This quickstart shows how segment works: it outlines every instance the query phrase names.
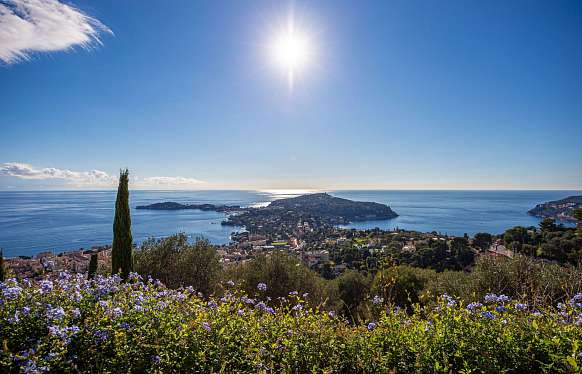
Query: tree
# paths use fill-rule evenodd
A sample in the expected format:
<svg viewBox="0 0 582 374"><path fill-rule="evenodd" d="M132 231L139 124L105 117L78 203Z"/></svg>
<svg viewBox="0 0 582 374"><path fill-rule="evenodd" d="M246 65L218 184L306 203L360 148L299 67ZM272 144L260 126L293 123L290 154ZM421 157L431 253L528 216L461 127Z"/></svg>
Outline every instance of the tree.
<svg viewBox="0 0 582 374"><path fill-rule="evenodd" d="M482 250L486 250L491 244L493 240L493 238L491 234L487 233L477 233L474 235L474 239L473 241L474 245L481 249Z"/></svg>
<svg viewBox="0 0 582 374"><path fill-rule="evenodd" d="M0 247L0 282L3 282L5 279L5 271L4 264L3 251Z"/></svg>
<svg viewBox="0 0 582 374"><path fill-rule="evenodd" d="M122 278L126 278L133 269L132 256L132 244L131 221L129 205L128 177L129 173L127 169L120 171L119 183L116 202L113 229L112 262L112 274L121 273Z"/></svg>
<svg viewBox="0 0 582 374"><path fill-rule="evenodd" d="M576 208L578 209L574 210L573 216L577 221L577 232L579 236L582 236L582 208Z"/></svg>
<svg viewBox="0 0 582 374"><path fill-rule="evenodd" d="M97 253L94 253L92 254L91 255L88 270L88 277L89 279L93 279L94 278L97 271L98 261L98 257Z"/></svg>
<svg viewBox="0 0 582 374"><path fill-rule="evenodd" d="M542 220L539 224L539 226L542 232L543 233L556 231L557 227L557 226L554 219L549 217L547 217Z"/></svg>

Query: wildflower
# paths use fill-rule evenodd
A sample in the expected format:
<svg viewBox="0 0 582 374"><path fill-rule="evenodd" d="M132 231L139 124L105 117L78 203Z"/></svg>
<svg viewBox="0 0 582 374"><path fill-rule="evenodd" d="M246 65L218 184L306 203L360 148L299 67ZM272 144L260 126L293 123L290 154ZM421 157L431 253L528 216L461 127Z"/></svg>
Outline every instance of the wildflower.
<svg viewBox="0 0 582 374"><path fill-rule="evenodd" d="M258 283L257 285L257 289L260 291L266 291L267 289L267 285L264 283Z"/></svg>
<svg viewBox="0 0 582 374"><path fill-rule="evenodd" d="M159 365L161 361L161 360L160 356L156 355L152 355L154 356L151 356L152 363L155 365Z"/></svg>
<svg viewBox="0 0 582 374"><path fill-rule="evenodd" d="M25 315L26 316L30 314L30 307L26 306L24 306L21 311L23 315Z"/></svg>
<svg viewBox="0 0 582 374"><path fill-rule="evenodd" d="M442 296L445 301L447 301L447 307L451 307L455 306L457 302L456 301L455 299L446 293L442 295Z"/></svg>
<svg viewBox="0 0 582 374"><path fill-rule="evenodd" d="M328 315L330 318L334 318L336 315L335 311L330 311L329 310Z"/></svg>
<svg viewBox="0 0 582 374"><path fill-rule="evenodd" d="M303 310L303 305L299 304L296 305L291 309L295 311L299 311Z"/></svg>
<svg viewBox="0 0 582 374"><path fill-rule="evenodd" d="M374 305L378 305L384 302L383 298L382 298L377 295L376 294L372 300L372 302Z"/></svg>
<svg viewBox="0 0 582 374"><path fill-rule="evenodd" d="M238 317L239 316L243 316L245 313L243 309L239 309L237 312Z"/></svg>
<svg viewBox="0 0 582 374"><path fill-rule="evenodd" d="M485 295L484 300L487 303L493 303L498 302L498 297L496 294L490 293Z"/></svg>
<svg viewBox="0 0 582 374"><path fill-rule="evenodd" d="M484 305L478 302L473 302L469 304L468 304L466 308L467 309L471 311L473 311L478 308L480 308Z"/></svg>
<svg viewBox="0 0 582 374"><path fill-rule="evenodd" d="M125 330L129 330L130 328L130 326L128 322L121 322L123 323L119 323L121 324L119 325L121 329Z"/></svg>
<svg viewBox="0 0 582 374"><path fill-rule="evenodd" d="M561 310L565 309L565 305L562 303L558 303L557 306L558 309Z"/></svg>
<svg viewBox="0 0 582 374"><path fill-rule="evenodd" d="M227 286L231 287L235 286L235 283L231 280L230 280L226 282Z"/></svg>
<svg viewBox="0 0 582 374"><path fill-rule="evenodd" d="M507 296L503 294L502 294L498 296L498 302L506 302L510 301L510 297Z"/></svg>
<svg viewBox="0 0 582 374"><path fill-rule="evenodd" d="M212 300L210 300L207 304L207 306L211 309L216 309L218 306L216 302Z"/></svg>
<svg viewBox="0 0 582 374"><path fill-rule="evenodd" d="M517 310L521 311L525 311L527 308L527 304L521 303L517 303L519 304L515 304L517 305L515 306Z"/></svg>
<svg viewBox="0 0 582 374"><path fill-rule="evenodd" d="M211 330L211 327L209 323L207 322L203 322L202 324L202 328L208 332L212 331Z"/></svg>
<svg viewBox="0 0 582 374"><path fill-rule="evenodd" d="M109 336L108 332L104 330L96 330L93 335L97 343L103 343L107 341L109 337Z"/></svg>
<svg viewBox="0 0 582 374"><path fill-rule="evenodd" d="M495 317L493 313L489 311L486 311L481 313L482 317L484 317L484 318L492 320L496 318Z"/></svg>
<svg viewBox="0 0 582 374"><path fill-rule="evenodd" d="M123 314L123 312L121 308L117 307L112 310L112 312L113 316L117 318L122 316Z"/></svg>
<svg viewBox="0 0 582 374"><path fill-rule="evenodd" d="M375 322L371 322L367 325L367 329L370 331L371 331L377 327L377 324Z"/></svg>
<svg viewBox="0 0 582 374"><path fill-rule="evenodd" d="M99 306L101 306L103 308L107 308L108 306L108 302L106 301L101 300L98 302Z"/></svg>
<svg viewBox="0 0 582 374"><path fill-rule="evenodd" d="M289 292L290 297L291 296L296 295L298 295L298 291L293 291Z"/></svg>
<svg viewBox="0 0 582 374"><path fill-rule="evenodd" d="M41 287L41 294L48 293L52 291L54 287L53 282L49 280L43 280L39 282L39 283Z"/></svg>
<svg viewBox="0 0 582 374"><path fill-rule="evenodd" d="M305 298L307 298L309 295L309 293L303 293L302 297Z"/></svg>
<svg viewBox="0 0 582 374"><path fill-rule="evenodd" d="M2 290L3 294L3 297L8 300L13 300L17 298L22 290L22 288L17 286L13 286L15 287L9 287L5 288Z"/></svg>
<svg viewBox="0 0 582 374"><path fill-rule="evenodd" d="M497 312L502 313L506 312L507 310L504 306L500 305L501 306L497 306L495 309Z"/></svg>
<svg viewBox="0 0 582 374"><path fill-rule="evenodd" d="M62 320L65 316L65 312L62 307L59 307L53 308L49 305L48 304L47 311L47 317L51 320Z"/></svg>

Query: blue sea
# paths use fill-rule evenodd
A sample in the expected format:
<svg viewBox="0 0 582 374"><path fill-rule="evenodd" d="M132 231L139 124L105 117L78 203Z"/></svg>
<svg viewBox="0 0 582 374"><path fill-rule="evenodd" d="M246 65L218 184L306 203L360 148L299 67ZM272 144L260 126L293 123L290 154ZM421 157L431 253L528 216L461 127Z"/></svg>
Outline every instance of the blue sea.
<svg viewBox="0 0 582 374"><path fill-rule="evenodd" d="M527 215L527 211L539 203L582 194L582 191L381 191L342 191L330 191L334 196L363 201L372 201L389 204L400 216L391 220L353 223L345 227L390 229L397 228L424 231L435 231L454 235L471 234L478 232L502 233L505 229L518 225L528 226L539 224L539 219ZM112 227L116 191L21 191L0 192L0 247L4 249L4 256L32 255L46 250L58 252L107 244L112 241ZM263 206L276 199L295 196L308 191L131 191L130 203L132 208L133 236L135 241L139 242L149 237L163 237L179 232L184 232L193 238L204 237L217 244L229 243L231 232L241 229L219 225L226 215L220 213L189 210L179 211L161 211L135 210L135 206L164 201L173 201L185 203L206 203L247 206Z"/></svg>

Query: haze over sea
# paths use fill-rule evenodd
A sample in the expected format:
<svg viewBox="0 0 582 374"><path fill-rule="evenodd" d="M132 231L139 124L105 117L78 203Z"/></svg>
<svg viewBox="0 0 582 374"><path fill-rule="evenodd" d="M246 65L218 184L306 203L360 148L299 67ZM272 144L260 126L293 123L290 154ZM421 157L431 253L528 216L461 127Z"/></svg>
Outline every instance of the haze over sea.
<svg viewBox="0 0 582 374"><path fill-rule="evenodd" d="M427 190L385 191L373 190L343 191L329 192L334 196L363 201L374 201L390 205L399 215L395 220L360 222L345 226L352 228L373 228L392 229L398 227L402 229L439 232L454 235L473 234L477 232L502 233L505 229L518 225L529 226L538 224L540 219L528 215L527 210L540 203L582 193L582 191L438 191ZM42 251L66 251L111 243L116 191L12 191L0 193L0 245L7 257L23 255L29 256ZM203 237L216 244L228 243L233 228L219 225L226 216L221 213L192 210L166 211L136 210L137 205L166 201L251 206L260 206L276 199L295 196L310 191L131 191L132 223L134 241L139 242L149 237L162 237L183 231L192 238Z"/></svg>

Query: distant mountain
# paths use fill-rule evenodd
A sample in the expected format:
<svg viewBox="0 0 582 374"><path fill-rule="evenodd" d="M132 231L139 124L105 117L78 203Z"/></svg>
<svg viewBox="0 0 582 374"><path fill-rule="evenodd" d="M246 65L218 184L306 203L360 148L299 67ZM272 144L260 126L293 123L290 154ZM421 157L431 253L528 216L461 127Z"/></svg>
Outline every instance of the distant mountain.
<svg viewBox="0 0 582 374"><path fill-rule="evenodd" d="M552 201L536 205L533 209L529 210L528 214L539 217L546 218L552 218L564 221L573 221L574 219L572 215L575 209L582 208L582 196L571 196L560 200Z"/></svg>

